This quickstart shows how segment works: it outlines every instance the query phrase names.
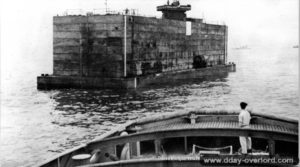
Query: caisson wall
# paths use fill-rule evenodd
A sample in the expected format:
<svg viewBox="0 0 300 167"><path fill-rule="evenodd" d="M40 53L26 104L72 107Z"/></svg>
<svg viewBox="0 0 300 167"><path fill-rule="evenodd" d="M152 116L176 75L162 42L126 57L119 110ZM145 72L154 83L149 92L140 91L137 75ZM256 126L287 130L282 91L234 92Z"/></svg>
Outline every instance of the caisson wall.
<svg viewBox="0 0 300 167"><path fill-rule="evenodd" d="M136 16L112 15L93 15L91 16L62 16L54 17L54 49L54 75L73 76L108 77L122 77L124 74L124 49L125 45L124 41L125 31L124 23L126 18L126 48L127 70L126 74L130 76L136 76L162 72L196 68L200 68L206 66L225 64L227 35L227 27L222 25L215 25L203 23L201 19L191 19L184 21ZM186 35L188 21L191 25L191 35Z"/></svg>

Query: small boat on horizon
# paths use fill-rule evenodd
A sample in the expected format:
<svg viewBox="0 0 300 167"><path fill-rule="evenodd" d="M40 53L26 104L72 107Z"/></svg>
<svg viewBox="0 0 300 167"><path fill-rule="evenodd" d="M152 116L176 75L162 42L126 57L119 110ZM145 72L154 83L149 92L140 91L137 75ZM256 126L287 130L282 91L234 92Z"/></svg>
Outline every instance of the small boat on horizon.
<svg viewBox="0 0 300 167"><path fill-rule="evenodd" d="M241 128L238 124L238 111L191 111L189 112L178 112L150 117L133 121L119 127L86 144L65 152L37 166L38 167L71 167L75 166L88 167L148 167L167 167L188 166L186 167L237 165L242 166L279 166L294 165L298 163L298 121L289 118L277 117L277 116L251 112L251 122L249 128ZM250 136L252 139L252 144L253 152L244 157L239 152L240 147L239 136ZM250 163L244 162L240 164L234 161L228 161L235 159L243 159L254 160ZM278 163L279 161L285 159L285 163ZM221 161L209 161L207 160L217 159ZM259 159L263 161L254 161Z"/></svg>
<svg viewBox="0 0 300 167"><path fill-rule="evenodd" d="M241 50L250 49L247 45L242 45L244 46L240 46L232 49L238 50Z"/></svg>

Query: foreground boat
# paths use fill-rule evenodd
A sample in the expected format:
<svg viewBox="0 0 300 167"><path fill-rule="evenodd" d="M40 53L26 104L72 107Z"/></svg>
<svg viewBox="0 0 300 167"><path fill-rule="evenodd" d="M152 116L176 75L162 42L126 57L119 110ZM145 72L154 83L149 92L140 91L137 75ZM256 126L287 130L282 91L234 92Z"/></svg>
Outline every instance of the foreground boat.
<svg viewBox="0 0 300 167"><path fill-rule="evenodd" d="M280 166L293 165L297 164L298 154L298 121L286 118L279 117L256 113L251 113L251 124L249 128L240 128L238 125L238 111L194 111L192 112L185 112L173 113L134 121L126 124L101 136L97 139L91 142L63 153L37 166L42 167L71 167L75 166L94 167L114 167L118 166L127 167L147 166L151 167L162 166L166 167L181 166L222 166L226 165L253 166ZM246 156L242 156L239 152L239 136L248 136L252 137L253 151ZM129 150L124 159L125 147Z"/></svg>

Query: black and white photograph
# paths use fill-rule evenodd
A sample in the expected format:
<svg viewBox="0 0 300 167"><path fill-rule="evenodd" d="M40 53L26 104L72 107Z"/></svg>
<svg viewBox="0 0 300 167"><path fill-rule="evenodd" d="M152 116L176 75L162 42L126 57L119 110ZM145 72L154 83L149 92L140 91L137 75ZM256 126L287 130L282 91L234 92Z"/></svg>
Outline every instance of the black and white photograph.
<svg viewBox="0 0 300 167"><path fill-rule="evenodd" d="M159 167L252 166L298 166L299 160L298 127L299 113L299 0L120 0L2 0L0 6L0 69L1 102L0 109L0 166L7 167Z"/></svg>

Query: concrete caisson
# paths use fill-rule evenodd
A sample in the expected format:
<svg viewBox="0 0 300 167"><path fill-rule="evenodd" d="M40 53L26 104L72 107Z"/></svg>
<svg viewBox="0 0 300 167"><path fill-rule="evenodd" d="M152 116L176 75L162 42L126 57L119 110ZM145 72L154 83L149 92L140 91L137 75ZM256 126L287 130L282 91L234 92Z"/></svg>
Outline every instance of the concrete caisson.
<svg viewBox="0 0 300 167"><path fill-rule="evenodd" d="M109 82L105 84L103 83L97 85L117 85L128 84L123 80L134 81L128 85L138 86L134 78L142 78L149 75L154 75L160 73L175 72L198 69L216 66L226 66L227 54L227 38L228 34L226 25L217 25L204 23L201 19L191 18L187 18L185 12L191 9L191 5L180 5L178 1L172 2L174 3L156 7L164 13L162 19L134 15L122 14L90 15L80 16L55 16L53 19L53 75L48 76L43 81L43 77L38 77L38 89L61 87L58 83L55 87L57 78L64 78L69 81L74 79L81 80L82 87L94 87L86 83L92 78L93 82ZM113 81L112 80L120 83L108 83ZM62 87L69 87L65 83ZM125 85L120 87L129 87ZM73 84L68 84L72 87Z"/></svg>

